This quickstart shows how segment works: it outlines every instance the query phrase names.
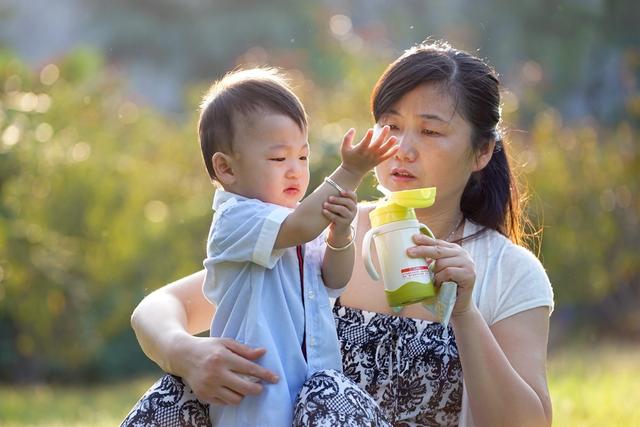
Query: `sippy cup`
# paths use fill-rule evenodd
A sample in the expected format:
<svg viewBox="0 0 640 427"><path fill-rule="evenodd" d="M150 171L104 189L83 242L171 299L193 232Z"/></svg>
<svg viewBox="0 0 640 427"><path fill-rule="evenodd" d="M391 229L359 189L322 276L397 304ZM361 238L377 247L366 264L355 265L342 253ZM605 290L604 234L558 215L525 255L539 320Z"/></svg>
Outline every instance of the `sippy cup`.
<svg viewBox="0 0 640 427"><path fill-rule="evenodd" d="M415 245L411 236L421 232L431 237L434 235L427 226L418 222L414 208L423 208L431 206L435 202L436 187L392 192L388 193L386 198L374 209L370 212L371 228L365 235L362 250L365 266L370 276L375 280L379 280L379 275L372 261L370 252L371 242L375 243L388 303L392 307L399 307L422 301L432 301L436 295L433 280L433 275L425 259L407 257L406 249Z"/></svg>

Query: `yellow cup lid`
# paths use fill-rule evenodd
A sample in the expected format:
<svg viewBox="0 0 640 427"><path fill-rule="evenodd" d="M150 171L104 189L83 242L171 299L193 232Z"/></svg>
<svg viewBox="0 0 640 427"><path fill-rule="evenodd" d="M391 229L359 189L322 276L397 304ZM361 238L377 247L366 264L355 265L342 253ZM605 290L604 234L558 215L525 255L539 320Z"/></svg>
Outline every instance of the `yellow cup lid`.
<svg viewBox="0 0 640 427"><path fill-rule="evenodd" d="M416 219L414 208L423 208L431 206L435 202L436 187L422 188L388 193L386 200L380 202L378 206L369 213L371 224L374 228L387 223L412 219Z"/></svg>
<svg viewBox="0 0 640 427"><path fill-rule="evenodd" d="M388 198L389 201L408 208L426 208L434 204L436 193L436 187L430 187L428 188L423 188L399 191L389 193Z"/></svg>
<svg viewBox="0 0 640 427"><path fill-rule="evenodd" d="M407 220L412 219L416 219L415 210L393 203L387 202L381 202L381 204L369 213L371 224L373 228L392 222Z"/></svg>

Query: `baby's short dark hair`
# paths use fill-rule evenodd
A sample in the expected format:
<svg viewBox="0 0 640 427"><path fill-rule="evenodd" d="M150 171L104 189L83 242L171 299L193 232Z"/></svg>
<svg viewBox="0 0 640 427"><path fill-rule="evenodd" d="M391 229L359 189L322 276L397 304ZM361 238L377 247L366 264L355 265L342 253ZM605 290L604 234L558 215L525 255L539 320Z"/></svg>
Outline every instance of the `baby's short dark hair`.
<svg viewBox="0 0 640 427"><path fill-rule="evenodd" d="M307 116L301 101L292 91L282 73L276 69L270 68L255 68L234 71L227 74L221 79L213 83L203 98L198 125L199 139L203 157L208 172L212 180L217 180L212 162L212 157L217 151L229 154L233 152L234 131L240 120L250 120L253 114L263 112L281 114L290 118L300 127L301 131L306 131L307 125Z"/></svg>

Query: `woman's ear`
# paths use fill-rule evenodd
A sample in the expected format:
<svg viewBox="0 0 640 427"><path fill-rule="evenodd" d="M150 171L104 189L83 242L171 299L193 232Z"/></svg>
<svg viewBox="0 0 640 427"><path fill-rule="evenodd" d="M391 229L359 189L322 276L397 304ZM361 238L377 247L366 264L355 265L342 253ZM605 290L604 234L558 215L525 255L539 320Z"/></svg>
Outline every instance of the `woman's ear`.
<svg viewBox="0 0 640 427"><path fill-rule="evenodd" d="M234 173L233 166L233 161L232 157L228 155L221 152L216 152L212 157L212 163L216 178L224 186L231 185L236 181L236 177Z"/></svg>
<svg viewBox="0 0 640 427"><path fill-rule="evenodd" d="M480 150L480 151L476 153L475 166L474 164L473 173L484 169L491 159L493 154L496 143L496 141L492 139L489 143L485 144Z"/></svg>

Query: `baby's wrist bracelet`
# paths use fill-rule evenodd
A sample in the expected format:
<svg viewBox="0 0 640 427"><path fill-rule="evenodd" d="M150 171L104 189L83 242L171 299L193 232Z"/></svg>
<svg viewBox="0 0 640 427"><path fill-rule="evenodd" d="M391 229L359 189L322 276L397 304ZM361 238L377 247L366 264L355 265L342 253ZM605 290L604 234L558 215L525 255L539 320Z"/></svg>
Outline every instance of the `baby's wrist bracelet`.
<svg viewBox="0 0 640 427"><path fill-rule="evenodd" d="M328 239L329 238L325 237L325 242L328 248L336 252L338 252L346 250L351 247L354 243L355 237L355 231L353 225L351 225L351 238L349 242L345 245L341 247L335 247L330 244L329 245Z"/></svg>
<svg viewBox="0 0 640 427"><path fill-rule="evenodd" d="M329 177L325 177L324 180L324 181L333 187L341 194L347 191L339 185Z"/></svg>

